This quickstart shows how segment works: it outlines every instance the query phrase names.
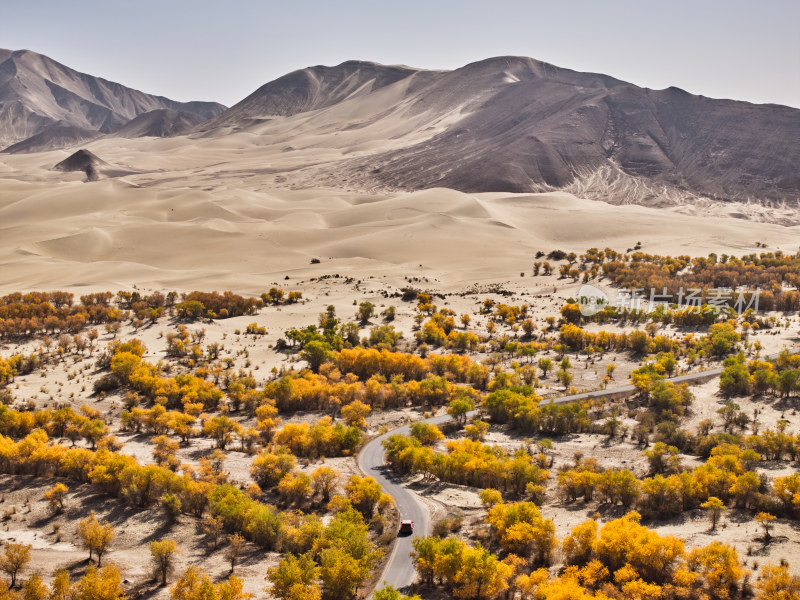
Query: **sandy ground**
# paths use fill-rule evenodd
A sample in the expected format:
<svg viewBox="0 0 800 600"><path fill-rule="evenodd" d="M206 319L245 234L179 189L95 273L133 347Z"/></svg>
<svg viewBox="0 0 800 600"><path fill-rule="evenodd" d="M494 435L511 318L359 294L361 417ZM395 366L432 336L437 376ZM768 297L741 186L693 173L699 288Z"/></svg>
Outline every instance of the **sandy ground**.
<svg viewBox="0 0 800 600"><path fill-rule="evenodd" d="M110 503L80 487L73 490L72 511L56 520L47 517L41 495L48 482L34 480L19 482L6 478L0 481L0 494L5 494L7 506L17 506L16 514L3 523L5 539L25 540L34 544L34 562L30 568L49 575L52 565L69 566L77 573L85 566L85 552L76 546L73 529L78 518L92 508L121 528L108 560L126 565L125 576L131 586L151 586L146 544L154 535L175 537L183 547L178 569L192 563L219 577L228 572L220 552L210 554L203 544L196 521L185 515L168 531L157 508L141 513ZM264 308L255 315L188 325L190 333L205 332L203 344L218 342L222 347L220 358L232 358L234 370L250 371L261 385L273 375L273 368L301 368L304 364L271 348L287 329L312 323L332 303L342 318L354 318L354 301L372 300L380 310L389 304L398 308L394 325L405 335L402 344L410 344L414 331L414 305L391 295L409 283L408 279L389 284L389 278L375 276L359 280L331 279L271 280L285 289L303 291L304 300L299 304ZM98 353L113 337L101 330L94 353L73 354L41 371L17 377L11 387L18 404L30 400L42 408L66 400L77 409L85 404L100 410L127 452L143 463L152 463L150 435L118 431L123 395L117 391L101 399L92 394L92 383L99 374L94 365ZM436 304L473 317L470 329L485 335L487 318L479 312L486 297L510 304L528 304L538 327L545 327L545 317L557 314L565 299L575 292L575 284L551 277L517 278L504 282L508 296L490 292L487 286L456 287L432 277L412 284L436 294ZM718 539L735 545L742 555L762 563L787 558L797 571L800 559L796 525L782 520L775 528L775 540L766 547L753 543L757 528L744 513L728 510L716 532L709 532L706 514L697 510L667 522L648 523L662 533L675 533L694 546ZM648 468L636 445L629 440L606 441L605 436L583 434L556 439L555 466L571 463L576 450L597 458L603 466L632 468L641 478ZM485 513L478 500L478 490L461 486L411 483L432 511L433 520L458 513L464 516L463 537L475 536ZM625 353L608 353L600 360L571 355L576 388L597 388L609 361L618 365L612 385L627 382L628 374L642 362ZM543 513L554 520L560 538L574 525L600 511L603 519L618 517L622 511L579 503L565 504L559 498L552 479ZM119 339L140 338L148 348L144 358L153 362L166 359L166 335L178 325L166 317L155 324L137 330L126 324L118 334ZM721 406L716 380L693 388L697 400L684 425L691 430L704 418L720 421L715 411ZM246 578L248 589L261 595L266 567L277 557L254 551L236 572ZM769 425L783 415L790 423L789 430L800 430L800 418L791 411L782 412L774 400L740 400L741 408L750 415L757 404L762 410L761 422ZM798 340L798 324L752 333L750 341L759 340L769 353ZM252 457L233 445L227 451L224 466L232 483L247 485ZM372 413L369 418L368 435L420 418L420 409ZM177 452L182 463L195 464L214 449L213 441L201 437ZM486 441L513 450L523 441L494 426ZM324 460L346 476L359 472L352 456ZM324 413L312 412L282 415L285 422L314 422ZM3 344L0 353L36 351L40 343L33 341L19 345ZM787 474L797 467L786 462L763 466L772 477ZM235 333L254 321L269 331L263 337ZM541 382L543 395L563 391L552 375ZM322 463L300 459L300 468L308 473ZM51 532L53 520L63 522L61 539ZM243 415L233 415L245 425L254 424ZM501 325L496 335L514 334ZM480 361L489 355L477 353L472 357ZM691 466L696 459L687 456L684 463ZM677 334L670 328L663 329L667 335ZM607 330L619 329L613 325L603 325ZM26 500L33 504L29 516Z"/></svg>
<svg viewBox="0 0 800 600"><path fill-rule="evenodd" d="M374 274L396 282L407 276L426 276L459 286L481 281L507 281L529 271L536 250L582 251L591 246L625 249L641 241L646 252L703 255L711 251L740 254L757 250L756 242L765 242L770 249L796 250L799 229L720 217L711 211L695 214L583 200L566 193L516 195L502 194L466 194L441 188L412 193L366 193L316 187L301 169L314 161L311 151L284 152L285 147L249 132L219 138L102 140L90 144L88 149L112 164L133 167L142 174L84 184L82 174L49 171L71 151L58 151L25 155L0 155L0 291L36 288L117 289L134 285L182 289L235 289L260 293L267 282L289 276L293 280L337 273L362 279ZM342 139L330 152L341 154L355 141Z"/></svg>
<svg viewBox="0 0 800 600"><path fill-rule="evenodd" d="M68 568L74 576L81 574L88 564L88 551L79 544L76 533L79 520L86 517L94 509L98 519L108 521L115 527L115 537L108 552L103 556L103 564L113 563L120 567L126 588L148 594L152 598L165 599L169 597L168 588L160 588L154 580L148 547L151 541L169 538L176 540L180 550L175 562L175 574L181 573L189 566L195 565L217 581L229 576L230 566L224 555L224 543L215 551L208 544L197 519L182 514L173 525L167 522L163 512L158 507L145 510L129 507L117 502L108 502L107 496L94 493L89 485L72 485L65 502L65 512L56 516L52 513L42 495L59 480L3 476L0 480L0 510L3 514L0 530L0 542L10 541L32 545L32 561L21 575L22 581L34 572L39 572L47 582L55 569ZM264 578L268 567L277 563L280 557L277 553L267 553L249 544L234 572L245 580L245 590L263 598Z"/></svg>
<svg viewBox="0 0 800 600"><path fill-rule="evenodd" d="M650 528L663 535L676 535L684 540L688 548L706 545L715 540L734 546L747 566L752 569L760 565L788 560L792 573L800 576L800 524L785 518L776 520L771 543L763 544L760 540L764 530L752 520L752 512L730 508L724 511L716 530L711 530L708 515L700 508L666 520L650 520L643 522ZM574 454L580 451L585 458L594 458L605 468L628 468L640 478L648 476L647 460L641 455L641 448L629 439L618 438L610 442L605 435L575 434L554 439L552 476L547 485L547 498L541 509L542 515L553 520L559 540L567 535L574 526L590 518L596 518L602 523L622 516L629 510L619 506L602 505L597 502L565 502L558 492L555 475L559 466L574 464ZM463 526L456 535L463 539L475 539L478 531L484 529L485 509L480 505L479 489L438 482L426 483L418 476L409 479L409 484L431 510L432 521L460 515L464 518ZM702 418L711 418L715 423L714 431L722 431L721 421L714 411L724 403L717 393L717 382L710 382L691 389L696 396L692 413L685 418L683 426L690 429L694 423ZM502 427L492 426L484 442L512 451L524 444L523 437L509 433ZM756 470L772 478L797 472L797 464L789 461L763 461ZM766 423L775 420L782 414L767 403L757 402L762 411L762 420ZM789 431L797 431L800 420L796 411L786 411L785 416L790 422ZM695 457L681 455L687 468L699 464ZM747 410L757 403L743 400L739 404Z"/></svg>

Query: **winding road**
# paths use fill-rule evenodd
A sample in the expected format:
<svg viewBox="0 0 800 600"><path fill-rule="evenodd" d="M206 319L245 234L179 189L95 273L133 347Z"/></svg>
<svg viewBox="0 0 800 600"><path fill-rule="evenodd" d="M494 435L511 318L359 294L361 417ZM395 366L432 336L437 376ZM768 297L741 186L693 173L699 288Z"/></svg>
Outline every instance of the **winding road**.
<svg viewBox="0 0 800 600"><path fill-rule="evenodd" d="M413 550L412 541L415 537L428 535L430 528L430 515L427 508L417 495L405 487L399 478L395 478L384 462L384 449L381 443L390 436L396 434L409 434L410 425L405 425L373 438L363 447L357 458L359 467L365 475L374 477L387 493L393 497L402 520L411 519L414 523L414 530L411 535L397 537L377 590L382 588L388 583L399 589L409 586L415 580L416 574L410 554ZM446 414L419 421L436 424L448 421L452 418Z"/></svg>
<svg viewBox="0 0 800 600"><path fill-rule="evenodd" d="M375 589L380 589L388 583L399 589L409 586L414 582L416 575L410 554L413 550L412 541L415 537L428 535L430 531L430 515L426 506L415 493L406 488L399 478L395 478L384 461L383 441L393 434L409 434L410 425L405 425L373 438L363 446L357 458L359 468L365 475L373 477L380 483L386 493L393 497L402 519L410 519L414 521L414 531L412 535L397 537L381 579ZM543 400L541 404L564 404L581 400L627 395L637 390L632 384L608 389L582 393ZM709 380L721 374L722 368L715 368L710 370L676 376L665 380L674 383L695 383ZM425 419L420 419L419 422L436 424L448 421L450 417L446 414ZM468 416L474 416L479 411L472 411ZM776 354L764 357L773 360Z"/></svg>

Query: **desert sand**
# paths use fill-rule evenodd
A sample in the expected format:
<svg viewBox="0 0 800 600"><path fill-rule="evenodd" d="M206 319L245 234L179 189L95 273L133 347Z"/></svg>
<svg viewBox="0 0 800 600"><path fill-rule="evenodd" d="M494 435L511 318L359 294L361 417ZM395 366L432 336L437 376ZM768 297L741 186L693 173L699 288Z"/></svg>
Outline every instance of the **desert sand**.
<svg viewBox="0 0 800 600"><path fill-rule="evenodd" d="M702 255L712 252L742 254L757 251L756 242L766 243L768 248L795 252L800 229L725 216L725 211L738 212L734 206L718 204L702 209L695 204L658 209L630 205L614 206L560 192L536 194L464 193L440 188L413 192L352 191L314 186L311 153L284 150L246 132L221 138L111 139L92 142L86 148L116 169L138 173L86 183L84 172L65 173L50 170L75 150L0 156L0 291L27 289L119 289L137 285L175 289L232 289L254 293L276 278L305 278L335 273L358 277L424 275L458 287L478 281L503 281L528 271L536 250L582 251L590 247L626 249L641 241L644 252ZM352 138L321 160L334 162L353 145Z"/></svg>

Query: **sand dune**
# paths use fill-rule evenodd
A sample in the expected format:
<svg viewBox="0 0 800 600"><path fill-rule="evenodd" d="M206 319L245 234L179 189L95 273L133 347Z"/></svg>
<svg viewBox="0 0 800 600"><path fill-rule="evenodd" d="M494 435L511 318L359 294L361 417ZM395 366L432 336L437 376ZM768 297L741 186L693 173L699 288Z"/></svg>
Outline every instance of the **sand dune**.
<svg viewBox="0 0 800 600"><path fill-rule="evenodd" d="M43 229L51 237L25 240L23 248L57 257L77 243L34 244L77 235L95 226L117 239L128 227L173 224L176 238L228 235L231 248L247 250L241 239L269 240L279 244L254 260L260 272L272 272L317 256L360 258L385 265L447 263L446 257L463 260L462 243L487 245L467 254L510 267L510 257L499 258L504 244L521 255L540 246L631 245L640 238L677 240L678 248L717 247L700 241L700 232L743 250L755 249L755 241L782 244L788 230L751 227L747 221L800 225L797 203L798 110L785 107L712 100L674 89L652 91L600 74L575 72L525 57L496 57L449 71L430 71L358 61L299 70L264 85L243 101L198 126L197 119L214 115L222 107L197 103L177 104L83 75L35 53L0 51L8 77L0 82L19 96L19 82L27 82L31 111L52 121L34 123L45 132L29 142L32 149L48 148L50 138L76 142L113 167L96 168L99 178L125 176L117 185L83 184L77 173L55 175L46 171L78 149L0 157L0 176L4 183L0 211L7 224L29 222L33 215L54 215ZM196 245L201 256L209 249L187 238L178 262L195 273L206 265L223 263L216 254L193 263ZM637 208L609 209L577 198L599 199L618 205L641 204L671 211L646 214ZM176 245L144 234L142 244L177 253ZM103 252L91 241L89 250L137 262L113 243ZM89 120L77 98L104 105ZM87 130L119 133L83 144ZM138 137L172 135L194 125L191 135L158 139Z"/></svg>
<svg viewBox="0 0 800 600"><path fill-rule="evenodd" d="M670 194L631 176L584 174L563 191L540 193L467 193L441 187L402 192L378 182L386 174L371 162L374 157L416 148L435 153L440 135L456 135L468 117L492 99L498 90L529 83L562 90L578 84L587 95L619 89L622 83L605 76L578 74L532 61L514 60L480 62L450 74L356 64L332 72L314 69L296 76L296 105L284 102L273 85L217 123L220 129L169 138L101 138L82 146L106 163L131 171L123 177L84 183L84 173L51 171L52 166L69 158L75 149L25 154L0 154L0 262L2 290L57 287L113 289L135 285L179 289L206 288L261 292L268 282L338 273L363 278L372 275L396 278L424 275L458 287L478 281L507 281L529 271L535 252L556 249L579 252L594 246L624 250L642 241L643 250L670 254L745 253L763 251L756 243L795 252L800 227L757 222L764 219L798 224L798 210L792 205L770 208L746 202L705 202ZM425 163L444 181L455 181L466 167L488 159L481 149L462 142L459 157ZM583 198L603 186L619 206ZM628 204L646 194L663 200L656 209ZM465 103L465 95L477 82L483 91ZM636 186L635 198L624 196Z"/></svg>
<svg viewBox="0 0 800 600"><path fill-rule="evenodd" d="M636 206L614 206L561 192L540 194L466 193L439 188L409 193L383 192L369 193L299 186L296 181L305 182L304 161L275 145L259 146L231 136L218 139L179 138L94 141L88 149L110 163L139 167L142 173L83 184L81 174L53 172L48 168L69 155L66 151L0 157L0 265L3 290L59 287L105 289L142 285L182 289L226 287L254 293L287 275L294 279L333 273L398 277L423 274L454 285L507 280L529 270L535 251L557 249L580 251L592 246L626 249L641 240L644 250L664 253L755 252L757 242L794 252L800 228Z"/></svg>
<svg viewBox="0 0 800 600"><path fill-rule="evenodd" d="M56 258L63 260L84 262L105 260L110 256L116 240L109 231L95 227L91 227L79 233L34 243L28 247L24 247L20 249L31 254Z"/></svg>

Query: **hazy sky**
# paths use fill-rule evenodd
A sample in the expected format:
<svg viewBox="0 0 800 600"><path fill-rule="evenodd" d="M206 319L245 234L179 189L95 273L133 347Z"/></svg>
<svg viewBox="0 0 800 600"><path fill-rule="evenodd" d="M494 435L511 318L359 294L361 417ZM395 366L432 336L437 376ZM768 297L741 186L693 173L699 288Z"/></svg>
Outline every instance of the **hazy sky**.
<svg viewBox="0 0 800 600"><path fill-rule="evenodd" d="M427 68L456 68L470 62L497 55L526 55L572 69L605 73L642 86L660 89L672 85L707 96L800 106L800 2L796 0L664 0L436 1L407 0L403 2L353 1L137 0L129 3L118 0L0 0L0 47L35 50L80 71L99 76L145 91L181 100L215 100L231 106L264 83L290 71L310 65L334 65L350 58Z"/></svg>

